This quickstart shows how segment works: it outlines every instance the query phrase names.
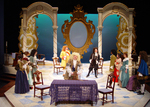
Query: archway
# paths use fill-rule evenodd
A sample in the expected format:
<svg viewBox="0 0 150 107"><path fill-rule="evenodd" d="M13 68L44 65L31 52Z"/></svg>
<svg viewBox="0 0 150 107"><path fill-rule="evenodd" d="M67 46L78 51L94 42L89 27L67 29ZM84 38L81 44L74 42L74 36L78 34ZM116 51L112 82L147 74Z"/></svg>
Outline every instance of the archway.
<svg viewBox="0 0 150 107"><path fill-rule="evenodd" d="M112 14L116 14L121 16L126 20L128 27L129 32L128 41L128 49L129 65L129 74L131 77L132 71L132 60L131 56L132 48L132 31L134 27L133 26L133 16L134 8L129 8L125 5L121 3L117 2L113 2L108 4L102 8L97 8L98 14L98 44L99 54L102 55L102 33L103 25L102 27L103 22L107 16L111 15Z"/></svg>
<svg viewBox="0 0 150 107"><path fill-rule="evenodd" d="M44 2L37 2L33 3L26 8L22 8L23 12L23 23L22 21L23 37L22 46L22 50L25 51L27 50L27 34L26 30L27 32L27 27L28 27L27 25L30 18L36 15L41 14L45 14L50 17L51 21L52 19L53 27L52 25L53 29L53 57L57 57L57 27L58 29L57 22L57 15L58 7L53 7L50 5ZM33 48L35 48L34 46Z"/></svg>

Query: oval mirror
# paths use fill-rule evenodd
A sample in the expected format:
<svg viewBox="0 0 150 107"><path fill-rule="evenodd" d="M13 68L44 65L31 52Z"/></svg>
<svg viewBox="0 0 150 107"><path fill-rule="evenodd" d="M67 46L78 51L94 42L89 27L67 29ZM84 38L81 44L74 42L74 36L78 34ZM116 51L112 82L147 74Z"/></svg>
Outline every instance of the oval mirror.
<svg viewBox="0 0 150 107"><path fill-rule="evenodd" d="M86 27L83 23L79 22L75 22L71 27L69 35L71 43L74 47L79 48L83 46L84 46L85 42L86 44L87 36L87 31Z"/></svg>

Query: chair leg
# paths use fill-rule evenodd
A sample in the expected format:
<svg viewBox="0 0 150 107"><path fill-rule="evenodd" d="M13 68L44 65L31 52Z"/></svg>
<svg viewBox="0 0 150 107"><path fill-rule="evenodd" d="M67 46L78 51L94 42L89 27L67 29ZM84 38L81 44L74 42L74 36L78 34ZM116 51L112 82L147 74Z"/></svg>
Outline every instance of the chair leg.
<svg viewBox="0 0 150 107"><path fill-rule="evenodd" d="M34 98L35 96L35 86L34 88Z"/></svg>
<svg viewBox="0 0 150 107"><path fill-rule="evenodd" d="M114 103L114 93L112 93L112 103Z"/></svg>
<svg viewBox="0 0 150 107"><path fill-rule="evenodd" d="M102 105L104 105L104 95L103 93L103 98Z"/></svg>
<svg viewBox="0 0 150 107"><path fill-rule="evenodd" d="M107 99L107 93L106 95L106 101Z"/></svg>
<svg viewBox="0 0 150 107"><path fill-rule="evenodd" d="M43 100L43 90L41 90L41 100Z"/></svg>

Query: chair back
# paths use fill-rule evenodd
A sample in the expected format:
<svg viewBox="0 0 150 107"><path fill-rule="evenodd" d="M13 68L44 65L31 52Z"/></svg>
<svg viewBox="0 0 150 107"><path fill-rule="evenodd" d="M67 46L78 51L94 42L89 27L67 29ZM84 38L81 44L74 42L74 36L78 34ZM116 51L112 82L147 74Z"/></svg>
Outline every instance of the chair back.
<svg viewBox="0 0 150 107"><path fill-rule="evenodd" d="M43 79L42 72L38 71L37 71L33 73L33 82L34 86L37 84L42 84L43 86Z"/></svg>
<svg viewBox="0 0 150 107"><path fill-rule="evenodd" d="M45 55L43 54L37 54L37 58L40 59L45 58Z"/></svg>
<svg viewBox="0 0 150 107"><path fill-rule="evenodd" d="M55 66L56 65L60 65L59 58L58 57L54 57L53 60L53 65Z"/></svg>
<svg viewBox="0 0 150 107"><path fill-rule="evenodd" d="M112 89L114 92L115 83L116 77L114 75L110 74L109 73L107 80L106 88ZM114 80L114 81L113 82L113 80Z"/></svg>
<svg viewBox="0 0 150 107"><path fill-rule="evenodd" d="M99 68L100 70L103 66L103 58L100 58L99 64Z"/></svg>

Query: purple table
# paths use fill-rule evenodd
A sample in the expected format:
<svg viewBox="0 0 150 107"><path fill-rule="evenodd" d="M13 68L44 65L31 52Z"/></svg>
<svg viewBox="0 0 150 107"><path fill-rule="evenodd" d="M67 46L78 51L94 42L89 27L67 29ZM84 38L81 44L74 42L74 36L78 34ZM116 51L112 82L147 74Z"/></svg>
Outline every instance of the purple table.
<svg viewBox="0 0 150 107"><path fill-rule="evenodd" d="M95 80L82 80L84 81L78 80L53 80L53 82L51 84L49 92L51 97L51 101L50 105L51 104L55 102L56 103L62 101L89 101L87 100L94 102L96 102L97 104L98 96L98 91L97 84Z"/></svg>

